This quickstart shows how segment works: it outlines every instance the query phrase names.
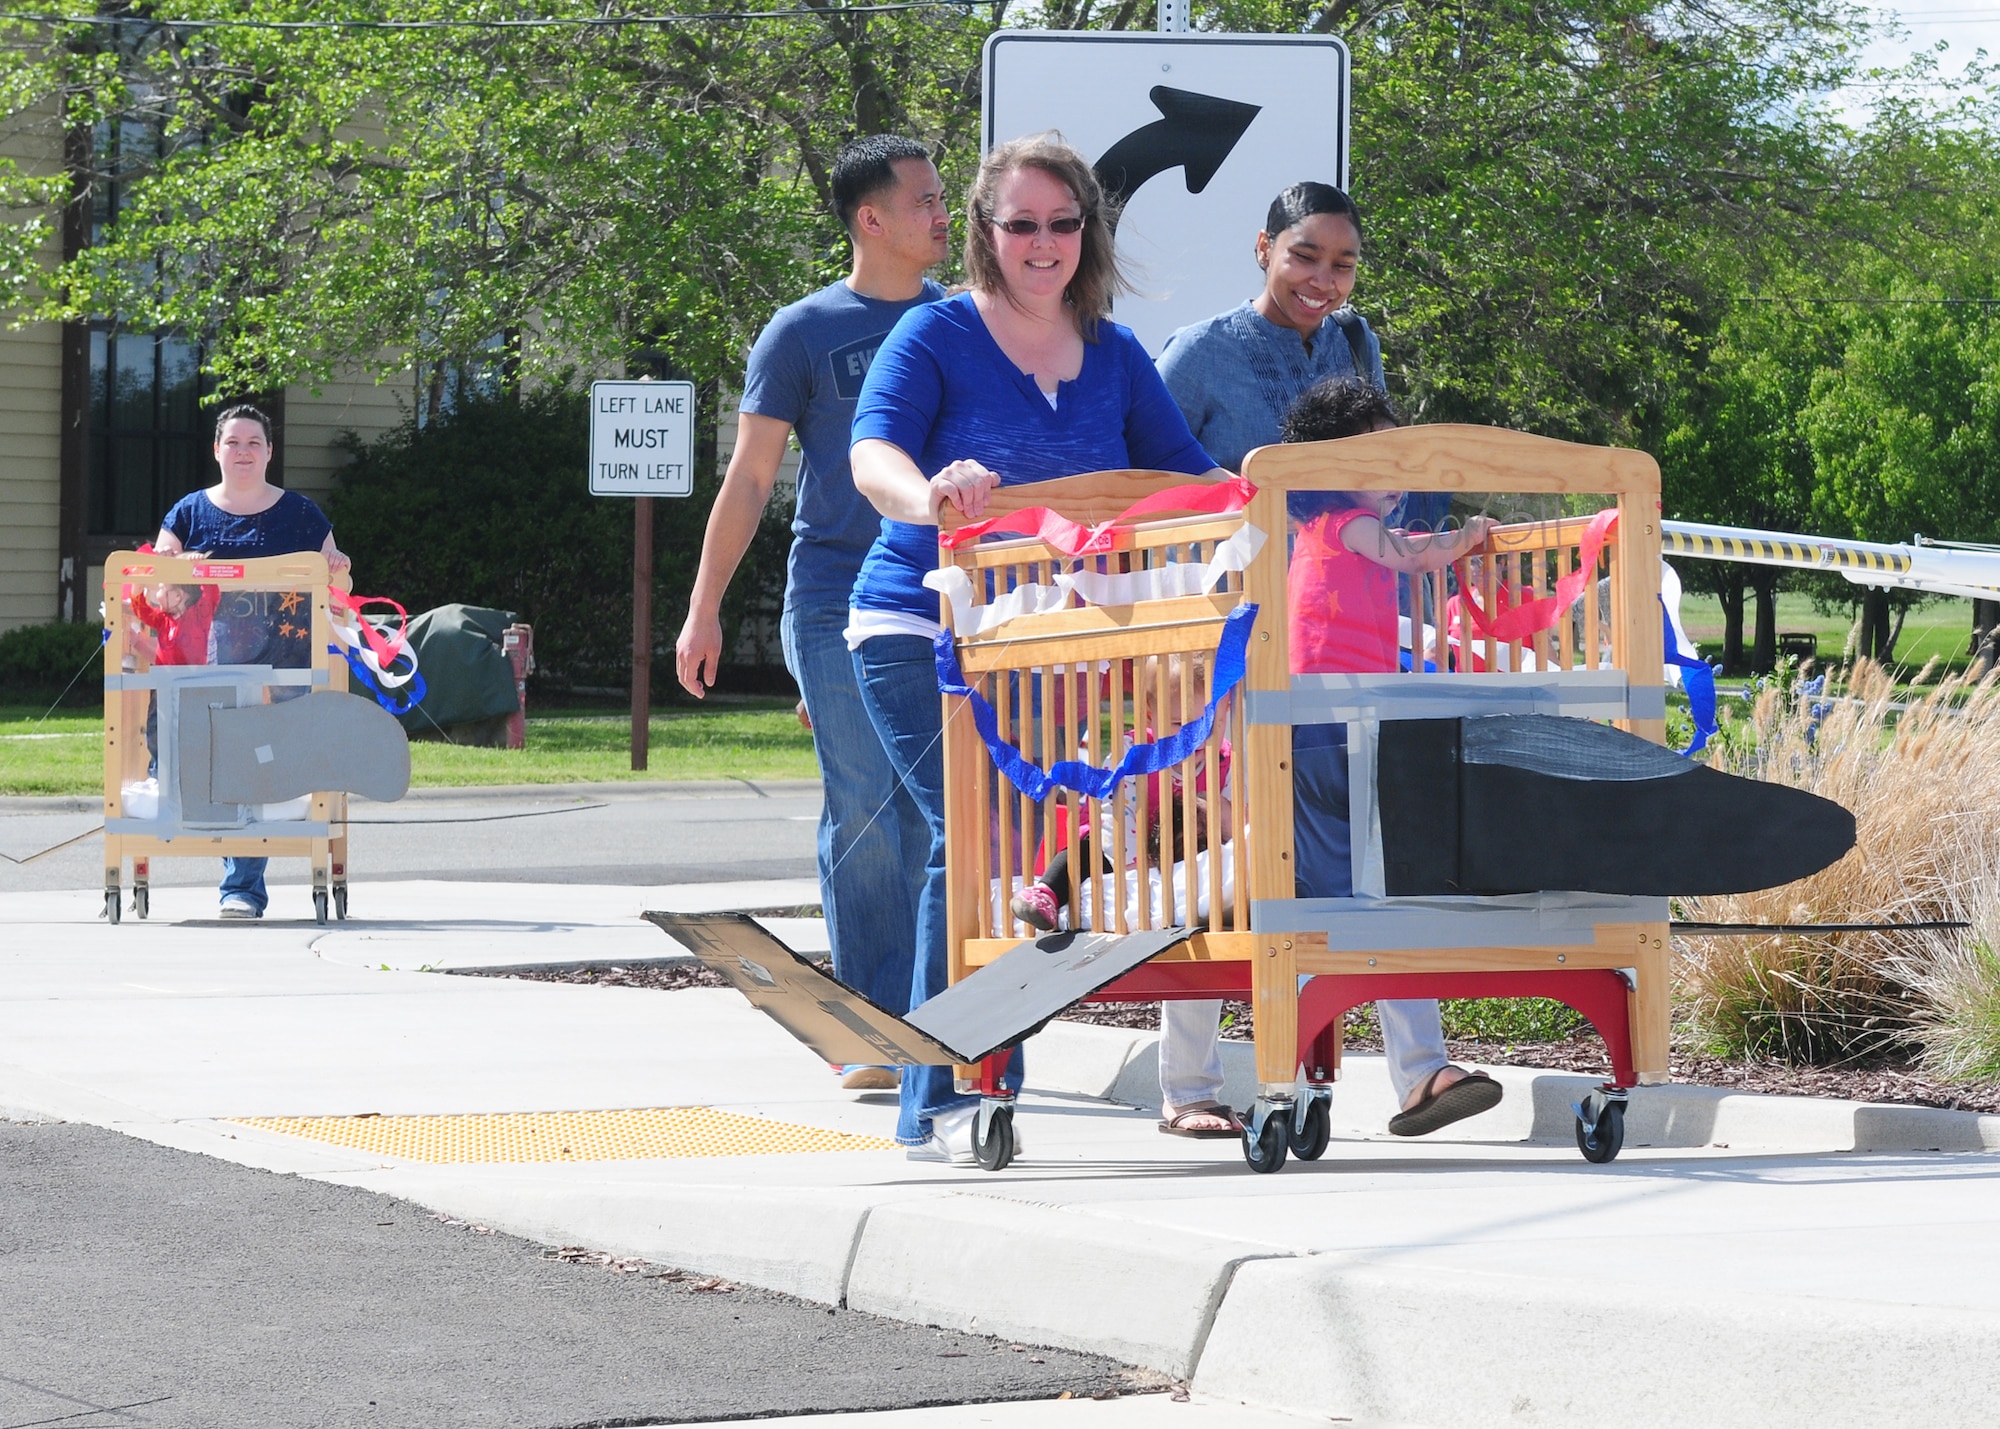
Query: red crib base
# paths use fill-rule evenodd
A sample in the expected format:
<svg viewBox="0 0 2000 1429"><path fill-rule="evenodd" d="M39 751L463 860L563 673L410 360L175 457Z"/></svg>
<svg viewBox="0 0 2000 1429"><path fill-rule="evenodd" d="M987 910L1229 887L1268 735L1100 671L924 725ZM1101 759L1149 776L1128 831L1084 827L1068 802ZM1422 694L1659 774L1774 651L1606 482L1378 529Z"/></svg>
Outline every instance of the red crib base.
<svg viewBox="0 0 2000 1429"><path fill-rule="evenodd" d="M1298 1043L1308 1082L1329 1082L1337 1065L1340 1021L1352 1007L1382 999L1545 997L1563 1003L1587 1019L1606 1045L1613 1071L1609 1086L1626 1089L1636 1084L1630 1024L1630 988L1623 974L1610 969L1556 969L1535 971L1382 973L1313 976L1306 982L1298 1001ZM1239 961L1148 963L1095 993L1087 1002L1121 1003L1169 1000L1250 998L1250 964ZM978 1091L996 1096L1007 1056L1003 1052L981 1063Z"/></svg>

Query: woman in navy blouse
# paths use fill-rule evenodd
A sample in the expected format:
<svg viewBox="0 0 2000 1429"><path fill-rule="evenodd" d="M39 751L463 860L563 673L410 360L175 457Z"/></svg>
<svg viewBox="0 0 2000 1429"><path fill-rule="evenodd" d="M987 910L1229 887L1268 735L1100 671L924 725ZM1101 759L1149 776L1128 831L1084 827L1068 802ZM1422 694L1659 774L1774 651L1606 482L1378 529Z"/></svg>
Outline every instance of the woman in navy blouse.
<svg viewBox="0 0 2000 1429"><path fill-rule="evenodd" d="M1138 468L1227 477L1196 439L1131 330L1107 320L1113 296L1130 289L1117 265L1106 198L1085 158L1052 134L997 145L983 160L966 205L965 292L907 312L884 342L868 373L854 420L851 460L856 486L885 517L854 588L847 634L864 700L892 763L930 824L931 840L912 948L911 1007L947 986L941 705L930 639L941 630L939 597L920 583L937 565L937 515L947 501L970 519L982 515L991 489L1093 471ZM950 1067L904 1068L898 1137L914 1158L969 1163L976 1098L955 1093ZM1017 1050L1009 1080L1020 1076Z"/></svg>
<svg viewBox="0 0 2000 1429"><path fill-rule="evenodd" d="M350 560L336 547L330 522L310 498L269 484L266 475L275 450L270 420L260 409L243 403L224 410L217 419L214 453L221 477L215 486L186 495L168 512L153 545L163 555L195 554L224 559L244 559L318 551L334 572L349 568ZM266 664L278 669L309 666L308 620L284 620L280 611L260 607L285 600L284 592L232 592L211 623L208 664ZM226 919L260 919L268 903L264 877L267 858L225 858L219 915Z"/></svg>

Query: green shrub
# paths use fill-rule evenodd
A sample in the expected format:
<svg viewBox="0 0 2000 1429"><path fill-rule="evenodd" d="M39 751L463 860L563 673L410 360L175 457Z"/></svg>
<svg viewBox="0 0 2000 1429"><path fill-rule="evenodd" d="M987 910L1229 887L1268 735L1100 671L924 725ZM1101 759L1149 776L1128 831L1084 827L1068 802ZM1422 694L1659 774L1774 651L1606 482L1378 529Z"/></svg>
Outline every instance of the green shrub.
<svg viewBox="0 0 2000 1429"><path fill-rule="evenodd" d="M1441 1002L1441 1016L1446 1037L1450 1040L1501 1044L1565 1042L1589 1027L1586 1019L1565 1004L1547 998L1506 998L1502 999L1449 999Z"/></svg>
<svg viewBox="0 0 2000 1429"><path fill-rule="evenodd" d="M534 627L538 684L557 687L626 685L631 675L632 500L591 496L587 478L588 394L561 386L520 397L472 398L420 429L413 421L371 442L344 439L352 460L338 475L328 508L341 546L354 557L356 590L396 598L412 612L454 602L509 610ZM654 502L654 690L672 685L671 655L698 563L707 514L717 490L712 428L698 442L694 497ZM775 615L782 596L789 516L774 502L730 589L723 613L724 630L733 634L750 615ZM704 393L701 408L712 411L712 395Z"/></svg>
<svg viewBox="0 0 2000 1429"><path fill-rule="evenodd" d="M1444 999L1439 1005L1445 1037L1450 1040L1506 1045L1567 1041L1588 1029L1587 1020L1563 1003L1543 998L1511 998L1503 999ZM1376 1039L1382 1035L1372 1002L1351 1010L1344 1024L1349 1037Z"/></svg>
<svg viewBox="0 0 2000 1429"><path fill-rule="evenodd" d="M102 648L103 629L95 623L55 622L47 624L24 626L0 634L0 691L10 698L24 701L53 700L67 688L64 705L80 706L100 703L103 696L102 682L90 677L87 667Z"/></svg>

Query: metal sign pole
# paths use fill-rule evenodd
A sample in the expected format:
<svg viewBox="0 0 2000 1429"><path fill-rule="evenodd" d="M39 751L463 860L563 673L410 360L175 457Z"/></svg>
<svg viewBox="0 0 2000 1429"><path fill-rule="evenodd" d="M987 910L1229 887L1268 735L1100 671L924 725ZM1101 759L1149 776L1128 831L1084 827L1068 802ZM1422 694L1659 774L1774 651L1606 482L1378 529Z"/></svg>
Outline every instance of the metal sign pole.
<svg viewBox="0 0 2000 1429"><path fill-rule="evenodd" d="M653 498L641 495L634 500L633 625L633 661L631 683L630 768L635 771L647 770L649 745L653 554Z"/></svg>

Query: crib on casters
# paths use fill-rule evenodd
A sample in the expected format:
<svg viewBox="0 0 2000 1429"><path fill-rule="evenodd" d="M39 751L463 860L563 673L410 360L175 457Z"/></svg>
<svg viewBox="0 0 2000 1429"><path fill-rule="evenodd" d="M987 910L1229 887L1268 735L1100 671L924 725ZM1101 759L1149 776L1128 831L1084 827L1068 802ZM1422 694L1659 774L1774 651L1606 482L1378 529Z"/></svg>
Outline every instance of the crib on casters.
<svg viewBox="0 0 2000 1429"><path fill-rule="evenodd" d="M1007 899L1042 858L1066 849L1073 870L1066 926L1124 933L1180 925L1189 937L1093 994L1097 1002L1243 998L1253 1005L1258 1094L1246 1120L1245 1161L1260 1173L1325 1152L1345 1011L1378 998L1552 997L1579 1011L1606 1041L1613 1075L1577 1105L1577 1145L1595 1163L1619 1154L1627 1089L1667 1079L1669 1004L1666 899L1554 892L1504 897L1387 895L1372 771L1382 720L1529 713L1607 720L1656 743L1664 738L1658 467L1646 454L1463 425L1438 425L1252 452L1242 475L1256 491L1239 510L1150 509L1142 519L1115 521L1142 499L1189 485L1174 473L1107 472L994 491L987 517L1045 508L1086 527L1116 521L1079 557L1043 534L951 543L961 522L947 509L939 582L957 591L949 612L963 681L989 709L996 739L1044 771L1065 760L1108 767L1130 743L1163 740L1199 718L1226 675L1229 623L1249 626L1243 678L1198 746L1170 770L1124 779L1100 798L1063 788L1036 803L998 772L968 695L946 696L944 733L950 976L955 983L1035 934L1011 916ZM1441 573L1408 579L1402 673L1292 676L1287 636L1287 498L1294 492L1363 489L1448 493L1501 513L1470 576L1476 610ZM1354 898L1309 900L1294 896L1293 726L1344 723L1351 770ZM957 1069L961 1089L983 1095L975 1150L995 1170L1012 1158L1012 1098L1000 1088L1005 1052ZM1510 637L1494 613L1553 593L1562 578L1586 593L1551 623ZM1086 876L1080 845L1087 835L1114 872Z"/></svg>

